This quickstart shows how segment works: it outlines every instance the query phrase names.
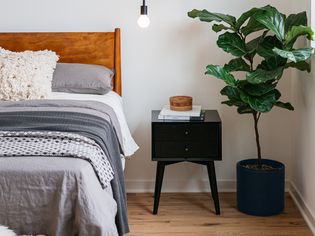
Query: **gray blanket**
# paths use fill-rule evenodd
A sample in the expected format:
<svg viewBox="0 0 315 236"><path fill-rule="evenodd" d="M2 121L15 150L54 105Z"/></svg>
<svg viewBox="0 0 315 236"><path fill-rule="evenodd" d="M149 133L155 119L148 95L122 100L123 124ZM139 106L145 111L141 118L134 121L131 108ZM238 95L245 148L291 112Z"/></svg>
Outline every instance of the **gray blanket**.
<svg viewBox="0 0 315 236"><path fill-rule="evenodd" d="M14 102L0 102L0 130L9 131L23 131L27 130L38 131L56 131L77 133L93 140L101 146L109 160L114 172L114 178L111 182L111 186L114 198L117 204L116 224L119 236L129 232L127 216L126 202L126 198L124 186L124 177L120 157L121 148L119 142L121 135L117 119L112 109L104 104L96 102L87 102L60 100L35 100L37 101ZM74 227L71 232L77 232L81 235L87 235L75 229L77 218L81 216L75 214L70 222L58 222L59 225L66 225ZM85 232L95 232L89 235L114 235L112 234L106 234L96 230L88 230ZM0 203L0 209L6 209L6 202L1 194ZM91 199L80 199L79 194L74 192L72 195L78 195L76 201L91 201ZM21 199L19 203L29 205L29 199ZM6 185L7 179L0 179L0 184ZM81 219L80 222L91 222L91 219ZM73 209L63 209L78 213ZM87 224L86 229L91 228L91 225ZM29 183L25 183L25 189ZM78 192L86 190L79 189ZM67 234L56 234L62 236ZM84 210L89 212L89 209ZM59 214L64 214L60 211ZM0 173L2 171L0 166ZM91 198L95 196L88 196Z"/></svg>

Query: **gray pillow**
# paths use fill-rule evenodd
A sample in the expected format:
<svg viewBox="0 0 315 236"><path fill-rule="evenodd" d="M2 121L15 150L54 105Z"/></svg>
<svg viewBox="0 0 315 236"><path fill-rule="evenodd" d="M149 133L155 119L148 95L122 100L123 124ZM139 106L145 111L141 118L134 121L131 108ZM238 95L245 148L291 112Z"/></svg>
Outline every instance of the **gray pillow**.
<svg viewBox="0 0 315 236"><path fill-rule="evenodd" d="M52 91L55 92L80 93L85 94L105 94L110 91L113 87L112 83L112 79L114 75L113 71L103 66L89 64L67 63L58 63L55 71L53 76L52 85Z"/></svg>

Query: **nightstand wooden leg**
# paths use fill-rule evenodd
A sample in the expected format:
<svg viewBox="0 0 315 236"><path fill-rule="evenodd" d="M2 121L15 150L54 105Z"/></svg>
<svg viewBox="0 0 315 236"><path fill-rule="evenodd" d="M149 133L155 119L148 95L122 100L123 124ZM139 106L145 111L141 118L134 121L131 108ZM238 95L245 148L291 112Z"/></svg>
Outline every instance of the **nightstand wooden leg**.
<svg viewBox="0 0 315 236"><path fill-rule="evenodd" d="M158 212L159 203L161 191L163 179L165 167L165 163L160 161L157 162L156 179L155 185L154 202L154 206L153 213L155 216Z"/></svg>
<svg viewBox="0 0 315 236"><path fill-rule="evenodd" d="M217 215L220 215L220 206L218 194L217 185L215 169L215 166L213 161L207 163L207 167L209 179L211 191L212 196L215 206L215 210Z"/></svg>

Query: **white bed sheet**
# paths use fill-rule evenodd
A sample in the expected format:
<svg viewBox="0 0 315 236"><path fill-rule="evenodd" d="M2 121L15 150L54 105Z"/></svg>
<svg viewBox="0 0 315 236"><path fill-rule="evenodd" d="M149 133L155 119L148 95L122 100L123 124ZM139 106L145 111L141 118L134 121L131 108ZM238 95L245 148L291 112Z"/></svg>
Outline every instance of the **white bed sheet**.
<svg viewBox="0 0 315 236"><path fill-rule="evenodd" d="M122 147L125 157L129 157L133 155L139 148L132 136L129 129L123 109L123 104L122 97L113 91L111 91L104 95L81 94L71 93L52 92L52 93L49 99L66 99L73 100L92 101L96 101L104 103L108 105L113 108L114 112L115 112L121 128L122 136L122 143L123 141ZM125 163L123 158L123 168Z"/></svg>

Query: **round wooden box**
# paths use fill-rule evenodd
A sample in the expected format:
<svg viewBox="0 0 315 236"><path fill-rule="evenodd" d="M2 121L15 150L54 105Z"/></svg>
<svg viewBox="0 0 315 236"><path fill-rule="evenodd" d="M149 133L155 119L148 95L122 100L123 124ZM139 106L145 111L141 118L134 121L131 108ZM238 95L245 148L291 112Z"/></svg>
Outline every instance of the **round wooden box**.
<svg viewBox="0 0 315 236"><path fill-rule="evenodd" d="M172 96L174 97L170 97L170 109L176 111L187 111L192 110L192 97L188 96Z"/></svg>

